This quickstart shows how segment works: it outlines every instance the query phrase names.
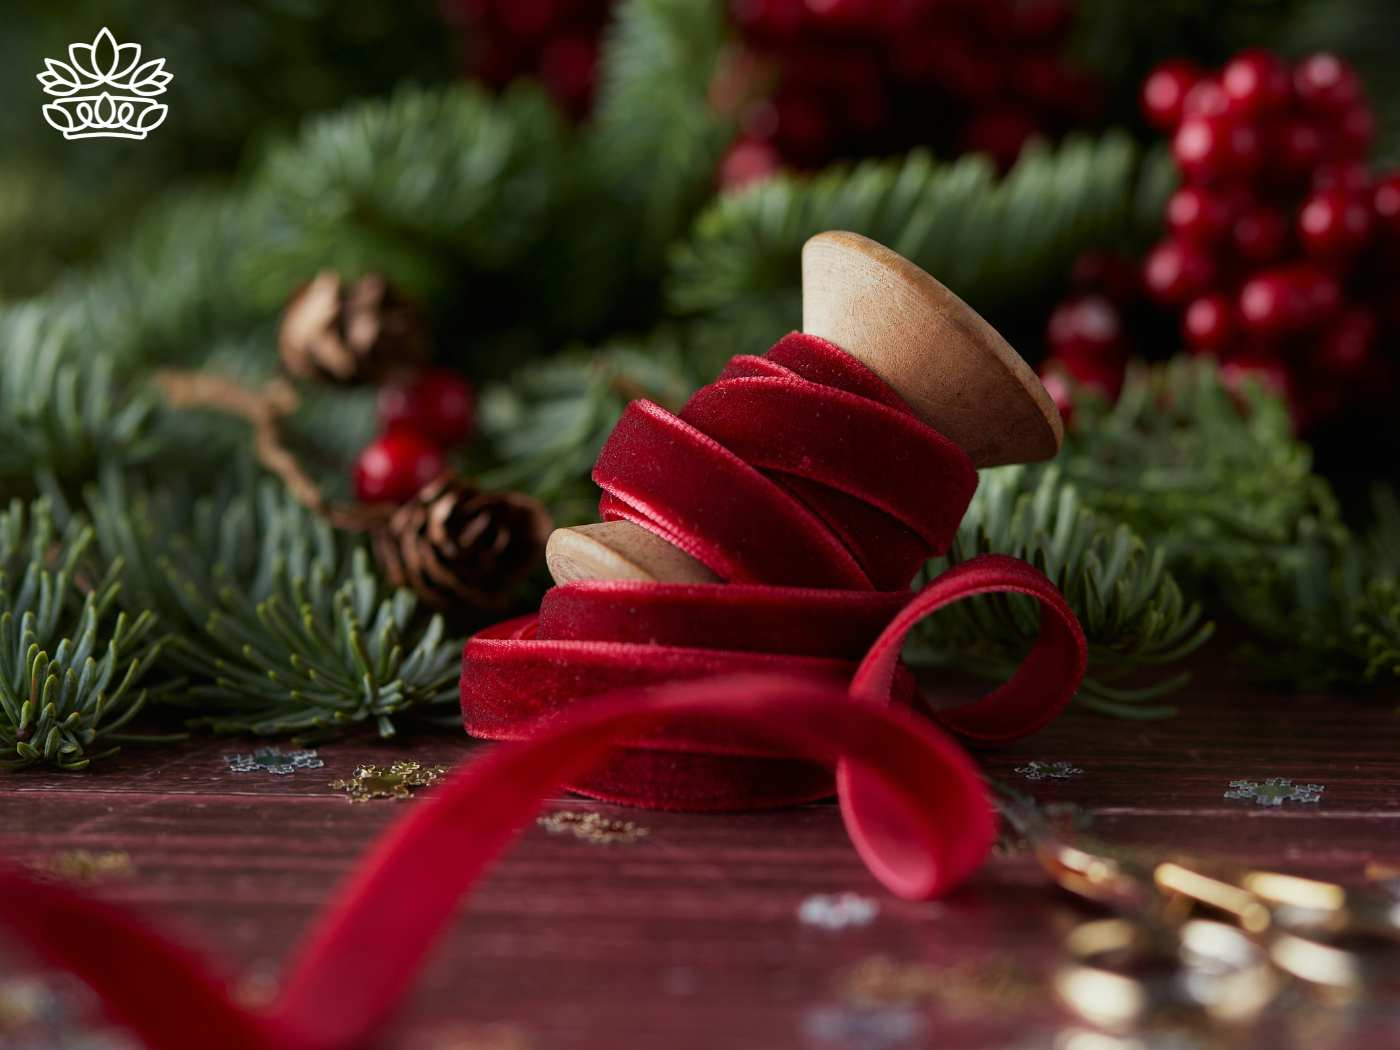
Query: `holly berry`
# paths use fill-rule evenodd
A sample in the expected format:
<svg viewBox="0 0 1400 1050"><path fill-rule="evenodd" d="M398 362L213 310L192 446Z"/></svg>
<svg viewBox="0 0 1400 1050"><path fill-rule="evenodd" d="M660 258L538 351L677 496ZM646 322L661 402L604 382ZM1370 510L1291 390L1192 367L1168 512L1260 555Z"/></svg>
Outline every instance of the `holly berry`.
<svg viewBox="0 0 1400 1050"><path fill-rule="evenodd" d="M1352 254L1364 247L1371 233L1372 211L1363 197L1340 189L1317 191L1305 201L1298 215L1298 230L1301 241L1310 254L1319 258L1337 258Z"/></svg>
<svg viewBox="0 0 1400 1050"><path fill-rule="evenodd" d="M750 139L741 139L732 145L721 161L719 172L719 185L726 190L736 190L752 183L764 180L777 172L781 164L781 158L777 149L769 143Z"/></svg>
<svg viewBox="0 0 1400 1050"><path fill-rule="evenodd" d="M1206 182L1249 173L1257 166L1261 158L1261 146L1257 129L1251 124L1239 122L1227 115L1213 116L1187 116L1178 128L1172 142L1173 157L1188 180Z"/></svg>
<svg viewBox="0 0 1400 1050"><path fill-rule="evenodd" d="M1243 211L1235 221L1232 231L1232 243L1235 251L1242 259L1256 263L1271 262L1281 253L1288 235L1288 225L1281 213L1272 208L1257 206Z"/></svg>
<svg viewBox="0 0 1400 1050"><path fill-rule="evenodd" d="M1311 111L1333 115L1352 106L1360 99L1362 92L1360 81L1353 69L1335 54L1322 52L1306 57L1294 70L1294 87L1301 102Z"/></svg>
<svg viewBox="0 0 1400 1050"><path fill-rule="evenodd" d="M1288 270L1270 270L1257 275L1243 284L1238 294L1238 314L1244 325L1255 333L1275 334L1296 330L1309 312L1308 299L1300 282Z"/></svg>
<svg viewBox="0 0 1400 1050"><path fill-rule="evenodd" d="M1347 378L1361 375L1370 363L1377 336L1378 325L1375 313L1364 308L1352 308L1347 311L1325 331L1319 344L1315 360L1318 366L1328 374Z"/></svg>
<svg viewBox="0 0 1400 1050"><path fill-rule="evenodd" d="M1293 91L1290 74L1284 63L1276 56L1264 50L1248 50L1236 55L1224 68L1221 74L1221 85L1232 112L1252 118L1274 113L1288 106L1292 99Z"/></svg>
<svg viewBox="0 0 1400 1050"><path fill-rule="evenodd" d="M1344 159L1320 164L1314 171L1312 177L1312 187L1317 190L1336 189L1353 192L1365 191L1370 185L1371 178L1369 169L1365 163L1356 159Z"/></svg>
<svg viewBox="0 0 1400 1050"><path fill-rule="evenodd" d="M1158 66L1149 74L1143 85L1141 101L1144 114L1149 123L1160 131L1172 131L1181 122L1183 106L1186 96L1200 79L1200 71L1194 64L1182 61L1169 61Z"/></svg>
<svg viewBox="0 0 1400 1050"><path fill-rule="evenodd" d="M1130 303L1141 294L1141 286L1137 263L1126 255L1108 251L1086 251L1076 258L1071 270L1071 284L1080 291L1101 293L1114 302L1121 305Z"/></svg>
<svg viewBox="0 0 1400 1050"><path fill-rule="evenodd" d="M1072 422L1074 410L1074 385L1072 380L1062 368L1056 367L1054 362L1048 362L1041 372L1041 380L1046 391L1050 396L1060 414L1064 424L1068 427Z"/></svg>
<svg viewBox="0 0 1400 1050"><path fill-rule="evenodd" d="M1219 81L1210 77L1203 77L1194 84L1183 99L1181 112L1183 120L1192 117L1223 117L1230 112L1230 100Z"/></svg>
<svg viewBox="0 0 1400 1050"><path fill-rule="evenodd" d="M1203 291L1215 277L1215 266L1210 256L1196 244L1180 239L1169 239L1158 244L1149 255L1144 266L1144 285L1151 296L1160 302L1170 304L1185 303Z"/></svg>
<svg viewBox="0 0 1400 1050"><path fill-rule="evenodd" d="M1242 354L1226 362L1221 368L1221 381L1226 390L1239 399L1247 386L1255 384L1262 385L1276 394L1284 395L1291 386L1288 371L1277 358L1258 354Z"/></svg>
<svg viewBox="0 0 1400 1050"><path fill-rule="evenodd" d="M421 371L407 382L386 386L380 391L377 406L381 428L387 432L402 428L416 431L444 448L469 441L474 430L476 401L472 385L451 369L436 368Z"/></svg>
<svg viewBox="0 0 1400 1050"><path fill-rule="evenodd" d="M445 465L443 454L435 443L416 431L400 428L381 435L362 450L354 463L353 480L356 498L365 503L405 502L443 472Z"/></svg>
<svg viewBox="0 0 1400 1050"><path fill-rule="evenodd" d="M1229 297L1221 293L1212 293L1197 298L1189 304L1183 316L1183 332L1188 342L1195 350L1217 354L1229 345L1234 331L1234 305Z"/></svg>
<svg viewBox="0 0 1400 1050"><path fill-rule="evenodd" d="M1217 241L1229 231L1232 216L1230 203L1222 194L1197 186L1185 186L1176 191L1167 202L1166 221L1169 228L1175 235L1198 244L1208 244Z"/></svg>
<svg viewBox="0 0 1400 1050"><path fill-rule="evenodd" d="M1347 110L1338 124L1334 142L1336 151L1345 156L1360 157L1365 155L1374 143L1376 135L1376 118L1371 108L1363 104L1355 106Z"/></svg>
<svg viewBox="0 0 1400 1050"><path fill-rule="evenodd" d="M1400 172L1393 172L1379 178L1374 187L1372 195L1372 206L1377 226L1392 235L1400 234Z"/></svg>
<svg viewBox="0 0 1400 1050"><path fill-rule="evenodd" d="M1296 176L1305 176L1311 173L1323 158L1326 144L1323 133L1319 126L1311 120L1296 118L1284 122L1275 139L1275 159L1284 173Z"/></svg>
<svg viewBox="0 0 1400 1050"><path fill-rule="evenodd" d="M1119 360L1123 355L1123 346L1121 318L1113 303L1102 295L1090 294L1063 302L1051 313L1047 333L1049 346L1053 355L1065 361L1093 360L1098 361Z"/></svg>

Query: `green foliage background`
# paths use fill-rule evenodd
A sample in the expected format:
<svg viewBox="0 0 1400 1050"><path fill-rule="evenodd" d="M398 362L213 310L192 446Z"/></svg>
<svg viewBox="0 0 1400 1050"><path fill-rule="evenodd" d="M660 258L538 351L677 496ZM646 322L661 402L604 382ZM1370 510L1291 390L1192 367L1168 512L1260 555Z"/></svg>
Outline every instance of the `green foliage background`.
<svg viewBox="0 0 1400 1050"><path fill-rule="evenodd" d="M409 724L450 720L460 635L379 581L362 545L315 520L257 474L242 427L209 414L170 412L149 383L158 367L208 368L252 382L274 374L277 314L289 290L321 268L383 272L423 301L432 317L437 357L482 385L481 436L462 466L490 485L531 490L565 522L591 517L590 464L623 404L639 394L675 407L731 353L757 351L797 324L800 244L818 230L844 227L877 237L935 273L1035 356L1036 335L1078 252L1095 245L1136 246L1153 236L1173 174L1125 104L1114 127L1032 147L1004 178L980 157L905 156L858 160L716 196L715 169L736 130L708 101L731 31L718 0L622 0L605 40L596 113L574 127L528 82L494 96L452 75L460 42L426 3L384 5L268 0L203 8L162 0L57 5L22 0L0 47L0 80L16 103L0 114L7 145L0 167L0 403L0 615L0 763L78 768L145 728L320 734L363 723L386 736ZM1182 363L1141 370L1116 406L1082 403L1068 447L1055 465L988 472L949 561L996 549L1024 556L1056 579L1085 622L1093 655L1084 701L1115 714L1163 715L1215 613L1244 621L1290 681L1363 686L1400 674L1400 514L1384 491L1358 529L1346 521L1279 403L1262 390L1228 394L1207 366ZM1330 44L1357 58L1383 116L1400 104L1394 69L1372 41L1394 20L1388 5L1367 1L1133 5L1084 0L1077 46L1127 101L1148 64L1181 46L1210 62L1247 43ZM164 58L175 75L170 122L145 142L65 142L40 121L33 71L102 24ZM1024 651L1035 622L1019 602L979 599L928 624L911 655L1001 672ZM310 390L294 425L333 486L373 429L371 393Z"/></svg>

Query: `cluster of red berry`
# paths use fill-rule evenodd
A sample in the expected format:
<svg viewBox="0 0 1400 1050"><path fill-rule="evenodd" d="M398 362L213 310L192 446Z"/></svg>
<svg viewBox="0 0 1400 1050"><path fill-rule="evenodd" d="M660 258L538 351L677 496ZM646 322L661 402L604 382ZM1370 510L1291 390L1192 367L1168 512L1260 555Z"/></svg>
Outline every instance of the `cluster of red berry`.
<svg viewBox="0 0 1400 1050"><path fill-rule="evenodd" d="M530 76L540 81L564 110L576 118L585 115L593 100L599 39L610 14L611 0L443 0L444 17L462 26L469 45L468 64L472 74L494 87L502 87L519 77Z"/></svg>
<svg viewBox="0 0 1400 1050"><path fill-rule="evenodd" d="M744 37L745 61L756 89L739 112L743 133L721 165L720 183L729 188L768 174L780 166L817 167L834 159L897 153L919 145L932 145L948 153L987 152L1005 167L1013 161L1028 137L1037 132L1055 133L1090 120L1099 112L1099 93L1092 81L1066 65L1062 53L1074 11L1068 0L733 0L734 17Z"/></svg>
<svg viewBox="0 0 1400 1050"><path fill-rule="evenodd" d="M1287 394L1301 430L1394 386L1394 365L1378 349L1385 334L1400 330L1400 310L1383 293L1384 276L1400 272L1400 172L1373 177L1365 162L1375 135L1375 121L1356 73L1341 59L1325 52L1309 56L1291 67L1277 56L1257 49L1240 53L1214 75L1183 62L1170 62L1155 69L1143 84L1142 104L1150 124L1172 135L1172 151L1183 185L1171 196L1165 211L1166 237L1149 252L1140 269L1140 289L1179 323L1182 342L1192 351L1222 360L1227 381L1258 373ZM1128 349L1122 322L1138 293L1139 284L1119 274L1106 288L1102 278L1062 305L1051 315L1047 378L1063 394L1067 376L1115 395L1120 385Z"/></svg>
<svg viewBox="0 0 1400 1050"><path fill-rule="evenodd" d="M366 503L406 502L446 470L445 451L470 441L475 425L475 392L470 384L451 369L429 368L382 387L376 404L381 434L361 451L354 464L353 480L356 499Z"/></svg>

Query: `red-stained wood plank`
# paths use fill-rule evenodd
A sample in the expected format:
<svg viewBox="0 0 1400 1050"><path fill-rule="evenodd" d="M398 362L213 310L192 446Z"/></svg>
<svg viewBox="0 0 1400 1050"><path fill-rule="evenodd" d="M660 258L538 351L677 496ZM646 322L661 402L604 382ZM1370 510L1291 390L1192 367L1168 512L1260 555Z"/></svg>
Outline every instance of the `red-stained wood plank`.
<svg viewBox="0 0 1400 1050"><path fill-rule="evenodd" d="M909 903L887 897L851 852L833 805L728 817L646 813L558 798L548 808L593 809L647 826L652 834L635 844L604 847L531 828L463 908L383 1046L411 1050L466 1048L808 1048L937 1046L1018 1050L1053 1046L1066 1021L1046 990L1063 932L1090 912L1051 888L1024 852L1001 852L969 886L945 902ZM1241 687L1210 667L1201 686L1180 697L1180 717L1141 725L1072 711L1034 739L980 757L989 775L1045 802L1073 803L1088 815L1093 833L1116 843L1226 857L1360 881L1366 861L1400 862L1400 727L1393 700L1269 693ZM202 739L161 751L131 750L88 774L29 771L0 779L0 849L32 861L73 849L125 851L134 870L102 891L184 931L244 973L274 975L327 893L374 837L413 802L350 804L326 785L363 762L406 758L452 765L481 745L444 735L390 746L360 739L321 746L326 767L283 776L230 773L221 756L256 742ZM1229 1045L1375 1047L1400 1044L1398 1005L1377 1004L1365 1011L1319 1022L1314 1010ZM937 970L946 979L926 999L903 1011L851 1012L841 994L843 975L875 954ZM878 900L880 912L869 926L828 932L801 924L795 913L806 895L849 890ZM1272 776L1326 785L1320 802L1268 809L1222 798L1230 780ZM1070 761L1084 772L1075 779L1028 781L1014 771L1032 759Z"/></svg>

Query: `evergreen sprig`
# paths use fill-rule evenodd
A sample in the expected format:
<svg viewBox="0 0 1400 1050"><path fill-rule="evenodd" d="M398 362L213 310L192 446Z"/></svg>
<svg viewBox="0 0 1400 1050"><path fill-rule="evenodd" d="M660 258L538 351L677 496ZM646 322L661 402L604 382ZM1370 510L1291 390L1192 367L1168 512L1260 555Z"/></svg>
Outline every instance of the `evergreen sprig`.
<svg viewBox="0 0 1400 1050"><path fill-rule="evenodd" d="M556 523L569 524L592 520L599 494L589 479L596 457L629 400L641 397L677 411L700 382L685 363L683 353L666 335L658 335L643 343L618 343L592 351L578 350L517 370L508 382L485 389L480 404L480 425L497 464L480 477L486 487L524 489L549 504Z"/></svg>
<svg viewBox="0 0 1400 1050"><path fill-rule="evenodd" d="M80 482L93 473L100 462L139 463L155 453L158 444L153 434L154 401L148 394L118 381L110 356L86 357L76 345L71 319L53 316L37 304L9 309L0 319L0 492L33 493L35 475Z"/></svg>
<svg viewBox="0 0 1400 1050"><path fill-rule="evenodd" d="M1210 361L1179 359L1167 364L1133 370L1117 402L1110 407L1090 394L1079 402L1059 463L1089 506L1126 523L1151 542L1165 547L1172 567L1200 587L1214 587L1253 561L1273 562L1280 550L1294 543L1302 526L1338 538L1344 529L1328 483L1312 472L1311 450L1294 436L1285 403L1259 382L1229 390Z"/></svg>
<svg viewBox="0 0 1400 1050"><path fill-rule="evenodd" d="M639 265L654 266L673 239L684 233L689 221L713 187L720 157L734 134L734 121L719 112L711 100L711 87L719 69L726 40L726 6L718 0L624 0L616 8L600 60L602 79L591 137L598 164L597 174L609 192L627 205L622 215L641 229Z"/></svg>
<svg viewBox="0 0 1400 1050"><path fill-rule="evenodd" d="M725 353L760 344L800 324L800 253L805 240L822 230L841 229L866 234L912 260L981 310L994 315L1022 298L1060 287L1072 259L1084 248L1132 236L1142 213L1153 211L1143 196L1157 197L1171 186L1164 159L1153 154L1147 162L1128 136L1113 132L1096 139L1074 137L1055 148L1031 147L1003 179L986 158L971 155L945 164L918 150L902 158L869 162L808 177L784 175L719 199L699 217L691 236L673 253L668 289L672 309L695 320L708 344Z"/></svg>
<svg viewBox="0 0 1400 1050"><path fill-rule="evenodd" d="M191 724L222 732L321 733L368 721L385 737L395 734L399 716L442 718L432 706L453 704L460 667L460 640L447 638L442 618L421 616L413 594L389 588L373 571L365 545L332 529L269 482L252 491L190 501L153 493L134 496L110 476L103 492L90 497L98 537L105 554L125 559L132 600L141 608L154 608L173 635L166 664L190 683L169 701L190 714Z"/></svg>
<svg viewBox="0 0 1400 1050"><path fill-rule="evenodd" d="M364 102L309 122L296 139L271 152L260 169L254 191L270 203L269 238L240 274L276 308L292 285L327 267L353 273L377 270L424 296L441 295L464 270L500 271L517 262L545 233L569 168L570 147L559 115L539 89L521 84L497 99L474 87L460 84L440 90L402 89L385 101Z"/></svg>
<svg viewBox="0 0 1400 1050"><path fill-rule="evenodd" d="M1128 717L1158 717L1174 709L1151 703L1187 684L1189 671L1157 671L1179 664L1210 637L1213 625L1203 621L1199 605L1187 601L1167 566L1165 550L1148 544L1127 525L1113 522L1085 507L1074 485L1063 482L1057 470L1016 466L983 471L978 488L948 556L931 562L916 586L954 564L985 553L1017 556L1042 570L1062 592L1080 620L1089 644L1089 669L1078 700L1091 708ZM916 628L909 652L917 661L949 662L1004 678L1030 647L1039 631L1038 603L1021 595L989 595L969 599L942 611Z"/></svg>
<svg viewBox="0 0 1400 1050"><path fill-rule="evenodd" d="M39 763L74 771L118 750L122 740L153 739L121 732L143 707L149 694L141 686L161 650L155 615L147 610L132 616L116 610L121 566L113 563L99 578L88 578L85 557L93 541L92 529L79 525L60 534L46 502L28 504L15 500L0 517L0 768L21 768Z"/></svg>

